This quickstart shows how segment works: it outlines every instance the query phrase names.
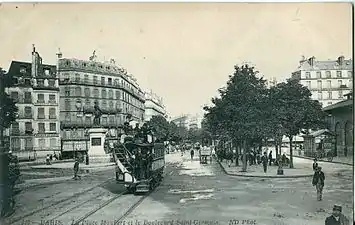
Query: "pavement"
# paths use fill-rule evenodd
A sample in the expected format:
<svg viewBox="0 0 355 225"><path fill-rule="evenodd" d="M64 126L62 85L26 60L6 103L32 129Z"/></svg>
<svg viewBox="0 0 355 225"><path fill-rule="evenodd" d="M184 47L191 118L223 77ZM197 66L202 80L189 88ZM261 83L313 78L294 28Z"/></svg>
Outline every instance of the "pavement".
<svg viewBox="0 0 355 225"><path fill-rule="evenodd" d="M39 165L31 166L31 168L36 169L69 169L67 168L73 169L74 163L72 162L62 162L64 163L59 163L48 165ZM82 169L94 169L107 167L111 167L115 166L115 163L93 163L88 165L81 163L80 163L79 167Z"/></svg>
<svg viewBox="0 0 355 225"><path fill-rule="evenodd" d="M179 152L166 155L166 166L162 183L148 196L126 217L124 221L134 221L134 225L219 225L250 224L273 225L313 225L324 224L325 218L330 214L334 203L343 206L343 212L352 222L353 204L353 167L345 165L320 162L326 177L324 191L323 201L316 201L316 190L312 185L310 176L296 179L264 179L249 177L228 176L216 161L206 165L199 163L198 156L191 160L188 154L181 156ZM32 188L22 192L16 196L17 204L16 213L12 217L20 216L53 202L70 196L98 184L109 178L114 178L114 171L107 170L85 177L81 180L68 180L55 185L49 185ZM99 224L102 218L113 223L118 218L121 213L126 210L138 196L130 195L125 195L112 202L90 218L89 224ZM104 187L93 191L82 197L81 201L95 195L101 194L108 197L110 193L117 193L123 187L113 182ZM61 210L66 210L76 206L74 200L69 207L56 208L56 212L46 210L30 219L40 221L47 218L52 218ZM312 160L300 159L295 165L304 164L304 168L312 167ZM82 213L78 217L85 214L85 207L89 210L90 205L82 206Z"/></svg>
<svg viewBox="0 0 355 225"><path fill-rule="evenodd" d="M340 164L348 165L353 166L353 158L349 157L334 157L332 161L329 161L325 159L324 160L320 159L318 159L318 161L325 162ZM294 154L294 158L303 158L313 160L314 158L301 155L296 154L295 156Z"/></svg>
<svg viewBox="0 0 355 225"><path fill-rule="evenodd" d="M187 155L182 157L178 154L171 154L166 157L168 165L163 183L132 212L125 220L133 220L148 221L169 221L173 220L178 224L189 224L189 220L194 224L204 225L211 224L251 224L274 225L313 225L324 224L325 218L330 214L334 204L342 204L344 214L352 221L353 189L353 178L352 167L332 164L322 164L326 177L323 201L316 201L316 191L311 182L311 178L285 179L260 179L244 177L227 176L215 161L211 164L204 165L199 163L197 156L192 162ZM312 163L308 160L300 163L310 163L311 168ZM106 211L111 210L106 207Z"/></svg>
<svg viewBox="0 0 355 225"><path fill-rule="evenodd" d="M240 161L238 167L236 167L234 162L229 166L227 161L225 160L219 163L224 171L229 175L234 176L250 177L269 178L295 178L308 177L312 177L314 173L312 169L313 168L309 166L309 162L302 160L298 158L294 158L294 168L290 169L289 167L283 167L284 175L277 175L278 166L273 165L271 166L268 165L266 174L264 173L262 164L258 165L247 166L247 172L242 172L242 164Z"/></svg>
<svg viewBox="0 0 355 225"><path fill-rule="evenodd" d="M49 165L35 165L20 169L21 173L21 177L19 182L15 187L21 189L26 189L30 187L41 185L52 184L59 183L65 181L72 180L73 176L73 168L74 162L62 162L60 163L56 163ZM89 176L94 173L101 171L107 171L105 170L113 171L114 169L115 163L93 163L89 165L80 164L79 169L80 167L79 173L82 177Z"/></svg>

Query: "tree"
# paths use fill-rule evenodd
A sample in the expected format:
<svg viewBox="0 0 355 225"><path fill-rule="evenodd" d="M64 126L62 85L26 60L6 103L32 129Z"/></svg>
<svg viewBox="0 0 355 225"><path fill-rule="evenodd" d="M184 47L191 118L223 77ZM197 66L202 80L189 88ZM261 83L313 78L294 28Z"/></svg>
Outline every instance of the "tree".
<svg viewBox="0 0 355 225"><path fill-rule="evenodd" d="M290 168L293 168L293 154L292 143L294 136L298 135L302 129L310 130L308 129L315 129L323 127L325 125L324 120L324 114L322 111L322 107L319 102L311 99L311 93L308 88L302 85L296 80L290 79L285 83L281 83L277 85L278 92L275 104L277 105L278 117L284 133L290 140Z"/></svg>
<svg viewBox="0 0 355 225"><path fill-rule="evenodd" d="M222 132L233 139L234 143L243 143L243 171L246 171L247 166L246 159L246 155L251 145L255 140L260 138L264 115L263 112L264 99L266 98L266 91L265 80L256 76L258 72L254 68L247 65L240 66L235 66L235 70L234 74L230 76L226 87L219 90L221 97L212 99L213 107L205 107L207 120L211 125L216 127L215 131Z"/></svg>
<svg viewBox="0 0 355 225"><path fill-rule="evenodd" d="M13 80L11 76L7 74L5 74L5 72L0 66L0 76L1 84L0 86L1 90L1 94L0 94L2 98L1 101L1 106L3 110L3 119L2 126L5 128L9 128L14 121L16 120L18 108L16 107L15 103L11 97L6 93L5 92L5 88L13 86L14 84Z"/></svg>
<svg viewBox="0 0 355 225"><path fill-rule="evenodd" d="M154 116L149 120L147 124L151 127L157 140L166 141L169 139L169 135L170 127L169 123L164 117L160 115L155 115L157 116Z"/></svg>
<svg viewBox="0 0 355 225"><path fill-rule="evenodd" d="M14 83L12 77L7 74L5 74L5 72L0 66L0 103L1 101L0 108L0 147L4 152L4 143L3 132L5 128L9 128L14 121L16 120L17 116L17 112L18 110L14 102L6 92L5 94L5 88L7 87L11 87Z"/></svg>

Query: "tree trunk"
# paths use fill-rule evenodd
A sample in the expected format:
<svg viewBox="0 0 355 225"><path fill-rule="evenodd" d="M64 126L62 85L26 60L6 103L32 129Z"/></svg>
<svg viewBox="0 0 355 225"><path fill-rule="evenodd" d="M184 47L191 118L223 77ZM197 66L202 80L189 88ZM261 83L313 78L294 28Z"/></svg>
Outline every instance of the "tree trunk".
<svg viewBox="0 0 355 225"><path fill-rule="evenodd" d="M246 153L247 151L247 145L246 140L244 140L243 149L243 165L242 172L246 172L247 166L247 157L246 159L247 155Z"/></svg>
<svg viewBox="0 0 355 225"><path fill-rule="evenodd" d="M278 157L279 153L278 148L279 146L276 138L274 139L275 143L275 147L276 155L276 160Z"/></svg>
<svg viewBox="0 0 355 225"><path fill-rule="evenodd" d="M239 146L239 143L235 142L236 153L235 154L235 165L236 167L239 166L239 151L238 153L239 149L238 150Z"/></svg>
<svg viewBox="0 0 355 225"><path fill-rule="evenodd" d="M293 151L292 146L293 148L292 143L293 136L289 136L290 144L290 168L294 168L293 163Z"/></svg>

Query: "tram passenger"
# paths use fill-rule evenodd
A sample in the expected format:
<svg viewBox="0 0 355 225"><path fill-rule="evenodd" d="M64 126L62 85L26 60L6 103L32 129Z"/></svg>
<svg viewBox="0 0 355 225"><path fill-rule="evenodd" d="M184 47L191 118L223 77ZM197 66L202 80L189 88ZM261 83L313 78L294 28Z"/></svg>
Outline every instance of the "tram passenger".
<svg viewBox="0 0 355 225"><path fill-rule="evenodd" d="M148 156L146 151L143 151L142 154L141 162L142 176L143 179L147 179L148 175L147 177L148 165Z"/></svg>

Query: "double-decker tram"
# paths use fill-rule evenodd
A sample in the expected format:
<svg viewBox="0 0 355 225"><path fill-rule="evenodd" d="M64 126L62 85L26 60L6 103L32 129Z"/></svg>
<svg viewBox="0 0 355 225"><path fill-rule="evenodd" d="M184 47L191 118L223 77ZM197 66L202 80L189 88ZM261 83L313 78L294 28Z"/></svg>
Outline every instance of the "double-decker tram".
<svg viewBox="0 0 355 225"><path fill-rule="evenodd" d="M135 135L125 135L121 142L119 142L112 144L106 143L105 146L112 153L116 166L115 172L117 183L122 183L132 193L146 193L154 189L162 181L165 164L165 148L164 143L157 142L145 124L140 131L137 131Z"/></svg>

